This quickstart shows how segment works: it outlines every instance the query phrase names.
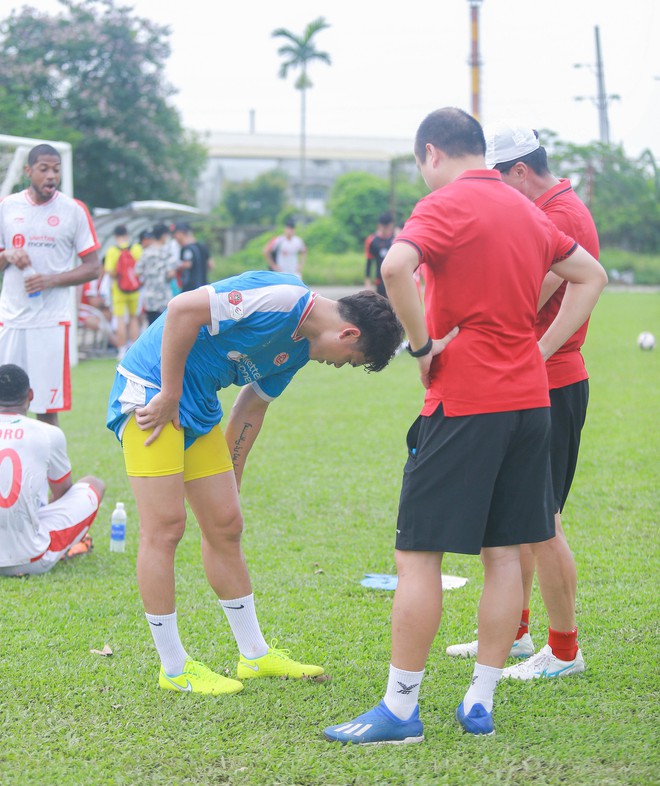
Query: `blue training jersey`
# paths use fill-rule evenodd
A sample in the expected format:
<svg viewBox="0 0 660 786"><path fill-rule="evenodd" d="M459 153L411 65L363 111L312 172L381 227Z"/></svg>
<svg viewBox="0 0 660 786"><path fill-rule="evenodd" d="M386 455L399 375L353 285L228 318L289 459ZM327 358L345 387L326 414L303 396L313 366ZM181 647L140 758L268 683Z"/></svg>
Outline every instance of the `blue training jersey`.
<svg viewBox="0 0 660 786"><path fill-rule="evenodd" d="M199 436L207 433L221 420L223 413L216 391L233 385L243 386L249 384L262 399L269 401L280 395L298 370L309 361L309 343L296 332L313 307L314 296L303 282L294 275L265 271L246 273L216 282L205 287L209 294L211 324L202 327L186 361L179 411L181 425L185 431L187 447ZM161 388L161 343L166 311L133 344L121 362L109 400L107 425L119 438L132 403L125 392L128 380L136 383L144 393L143 407Z"/></svg>

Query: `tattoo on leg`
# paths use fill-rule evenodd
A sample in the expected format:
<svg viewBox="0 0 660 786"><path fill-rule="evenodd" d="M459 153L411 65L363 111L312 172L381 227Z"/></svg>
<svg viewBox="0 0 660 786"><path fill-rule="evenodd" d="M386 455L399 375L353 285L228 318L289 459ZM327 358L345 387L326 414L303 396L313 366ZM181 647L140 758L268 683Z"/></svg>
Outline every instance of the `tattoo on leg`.
<svg viewBox="0 0 660 786"><path fill-rule="evenodd" d="M241 445L246 439L246 435L247 431L253 427L251 423L245 422L238 437L235 441L233 448L232 457L232 462L235 466L239 458L241 450Z"/></svg>

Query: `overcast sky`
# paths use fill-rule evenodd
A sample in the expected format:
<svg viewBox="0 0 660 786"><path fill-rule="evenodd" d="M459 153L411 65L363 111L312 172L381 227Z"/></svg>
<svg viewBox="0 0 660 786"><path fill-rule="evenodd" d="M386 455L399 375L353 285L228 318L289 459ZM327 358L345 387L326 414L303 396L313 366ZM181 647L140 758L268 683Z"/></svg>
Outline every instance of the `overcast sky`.
<svg viewBox="0 0 660 786"><path fill-rule="evenodd" d="M308 23L322 15L331 26L316 37L317 48L330 54L333 64L315 63L309 72L314 86L308 93L308 133L315 135L372 136L411 138L426 113L448 104L470 110L470 14L467 0L409 0L399 3L370 0L285 0L281 2L226 0L128 0L136 15L170 26L172 55L165 75L178 92L173 98L187 127L200 130L248 132L252 109L258 133L299 133L299 93L293 86L295 76L279 79L278 41L270 35L279 26L301 34ZM605 0L484 0L479 14L483 122L514 116L536 127L554 129L564 141L585 143L598 139L594 27L599 26L606 92L621 96L608 105L611 142L622 143L628 156L649 148L660 158L660 0L630 0L616 3ZM55 0L34 0L26 5L52 13L60 8ZM0 0L0 18L25 3Z"/></svg>

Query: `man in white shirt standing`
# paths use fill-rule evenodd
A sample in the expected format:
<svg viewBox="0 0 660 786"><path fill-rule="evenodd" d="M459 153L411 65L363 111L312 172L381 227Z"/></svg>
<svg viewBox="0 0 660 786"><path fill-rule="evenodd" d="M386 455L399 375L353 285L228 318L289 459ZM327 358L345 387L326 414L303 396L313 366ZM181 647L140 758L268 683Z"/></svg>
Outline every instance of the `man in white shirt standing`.
<svg viewBox="0 0 660 786"><path fill-rule="evenodd" d="M306 259L307 250L304 241L295 234L295 222L288 218L285 222L284 234L273 238L264 249L264 255L271 270L278 272L292 273L302 279L302 272Z"/></svg>
<svg viewBox="0 0 660 786"><path fill-rule="evenodd" d="M105 488L104 482L93 476L86 476L74 484L71 478L71 464L67 454L65 435L59 428L27 416L28 407L33 397L28 376L23 369L13 364L0 365L0 575L10 576L45 573L65 557L91 550L91 540L87 533L98 512ZM44 497L48 487L52 502Z"/></svg>
<svg viewBox="0 0 660 786"><path fill-rule="evenodd" d="M4 272L0 301L0 364L14 363L26 370L32 382L34 397L30 408L39 420L58 425L58 412L71 409L69 334L71 321L69 288L99 277L102 268L98 255L99 244L89 212L84 204L58 191L61 178L61 157L57 150L48 144L39 144L30 151L25 172L30 181L29 188L0 200L0 272ZM83 263L74 267L76 253Z"/></svg>

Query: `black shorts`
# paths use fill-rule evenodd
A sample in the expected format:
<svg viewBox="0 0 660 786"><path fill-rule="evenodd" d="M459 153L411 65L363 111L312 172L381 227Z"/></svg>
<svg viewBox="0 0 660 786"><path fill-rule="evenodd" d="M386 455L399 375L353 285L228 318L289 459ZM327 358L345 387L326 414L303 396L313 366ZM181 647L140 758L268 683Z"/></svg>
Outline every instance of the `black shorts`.
<svg viewBox="0 0 660 786"><path fill-rule="evenodd" d="M398 513L396 548L400 550L427 551L478 554L482 548L540 542L552 538L555 533L550 467L550 408L544 408L446 418L440 405L433 415L419 417L408 432L408 459L405 466Z"/></svg>
<svg viewBox="0 0 660 786"><path fill-rule="evenodd" d="M576 470L581 433L585 421L589 395L588 379L560 388L550 390L551 410L551 465L555 512L561 512L566 502Z"/></svg>

